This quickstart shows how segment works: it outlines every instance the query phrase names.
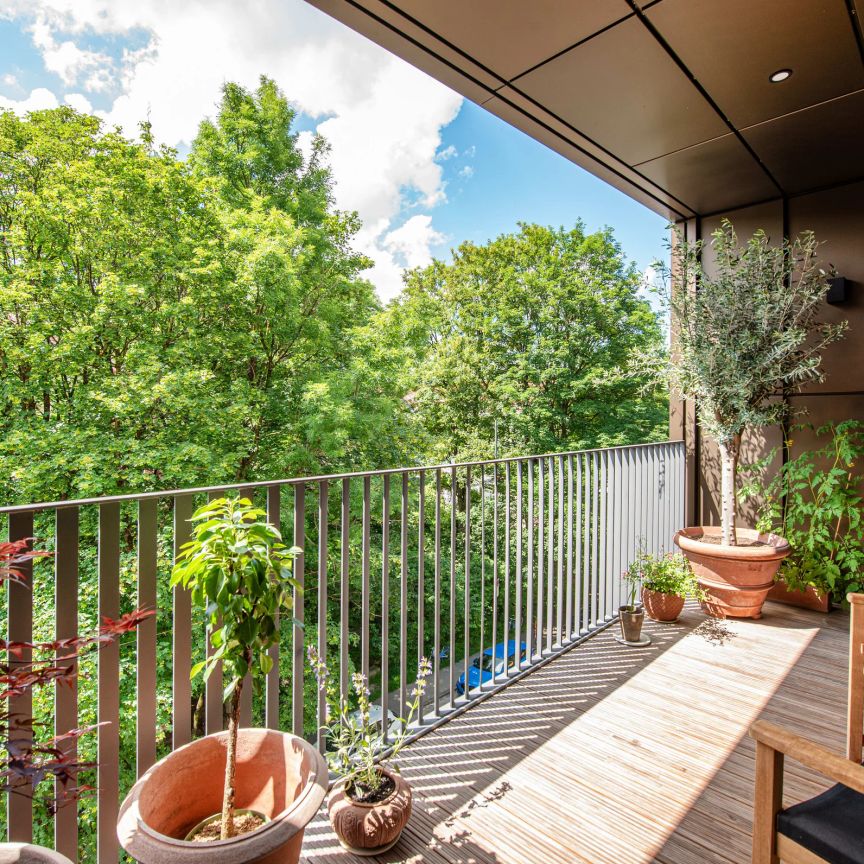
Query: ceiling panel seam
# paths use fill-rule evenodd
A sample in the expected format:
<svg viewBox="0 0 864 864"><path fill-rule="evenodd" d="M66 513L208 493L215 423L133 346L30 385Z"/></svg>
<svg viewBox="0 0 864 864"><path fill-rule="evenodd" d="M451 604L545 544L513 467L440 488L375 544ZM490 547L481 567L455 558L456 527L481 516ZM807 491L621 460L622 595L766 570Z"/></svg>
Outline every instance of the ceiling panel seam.
<svg viewBox="0 0 864 864"><path fill-rule="evenodd" d="M662 48L696 88L702 97L721 119L756 162L778 191L779 196L785 192L780 184L756 152L744 138L740 131L731 121L665 39L656 27L642 12L635 0L627 0L637 17Z"/></svg>

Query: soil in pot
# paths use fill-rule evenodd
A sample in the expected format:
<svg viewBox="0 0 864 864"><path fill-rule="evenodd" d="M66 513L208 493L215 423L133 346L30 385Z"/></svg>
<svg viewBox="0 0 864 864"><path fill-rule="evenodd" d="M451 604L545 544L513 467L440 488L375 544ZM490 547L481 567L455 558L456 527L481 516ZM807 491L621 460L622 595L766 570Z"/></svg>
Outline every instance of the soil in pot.
<svg viewBox="0 0 864 864"><path fill-rule="evenodd" d="M396 844L411 814L412 798L410 786L402 776L381 768L383 776L382 788L373 794L371 790L355 789L347 790L343 784L334 788L328 801L328 811L331 823L342 845L354 854L361 856L374 856L386 851ZM385 782L390 790L386 796L382 797ZM381 799L373 802L367 798ZM367 800L360 800L366 794Z"/></svg>
<svg viewBox="0 0 864 864"><path fill-rule="evenodd" d="M221 813L217 813L201 822L186 836L186 840L192 842L210 842L221 839ZM253 811L236 811L233 819L234 829L234 836L241 836L256 830L269 821L263 814Z"/></svg>

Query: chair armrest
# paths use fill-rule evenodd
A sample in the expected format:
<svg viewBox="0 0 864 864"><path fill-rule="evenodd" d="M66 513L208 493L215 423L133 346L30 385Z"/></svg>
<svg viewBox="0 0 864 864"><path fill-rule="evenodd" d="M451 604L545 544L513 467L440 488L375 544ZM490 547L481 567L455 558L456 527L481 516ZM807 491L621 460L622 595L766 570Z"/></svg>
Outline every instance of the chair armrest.
<svg viewBox="0 0 864 864"><path fill-rule="evenodd" d="M826 748L788 730L761 719L750 727L750 736L773 750L784 754L805 766L864 795L864 767Z"/></svg>

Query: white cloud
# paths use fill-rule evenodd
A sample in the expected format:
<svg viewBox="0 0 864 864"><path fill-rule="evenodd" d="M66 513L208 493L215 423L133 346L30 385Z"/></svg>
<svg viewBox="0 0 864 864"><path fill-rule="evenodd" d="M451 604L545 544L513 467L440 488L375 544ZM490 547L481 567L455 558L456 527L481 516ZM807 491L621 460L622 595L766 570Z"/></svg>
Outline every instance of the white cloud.
<svg viewBox="0 0 864 864"><path fill-rule="evenodd" d="M100 113L108 123L120 125L129 135L136 135L139 121L149 116L157 138L171 145L189 144L203 115L212 114L226 79L254 88L261 73L272 77L301 111L322 119L317 129L330 141L337 207L358 212L365 225L357 245L376 262L369 275L383 297L390 296L397 264L393 255L404 250L384 243L403 210L407 189L416 206L429 210L446 199L441 167L441 129L454 119L463 100L457 94L300 0L262 0L244 5L233 0L34 0L0 0L0 16L21 18L27 25L48 69L57 73L67 86L85 94L119 91L109 110ZM81 48L79 35L125 37L134 32L148 34L149 41L143 48L125 51L119 60ZM28 111L36 91L26 100L8 106ZM304 132L300 144L308 148L312 136Z"/></svg>
<svg viewBox="0 0 864 864"><path fill-rule="evenodd" d="M83 114L92 113L93 108L89 100L83 94L77 93L70 93L65 95L64 99L65 103L74 109L78 112Z"/></svg>
<svg viewBox="0 0 864 864"><path fill-rule="evenodd" d="M459 176L465 179L470 179L475 174L474 168L470 165L464 165L459 171Z"/></svg>
<svg viewBox="0 0 864 864"><path fill-rule="evenodd" d="M8 73L3 75L0 81L4 85L10 87L17 87L19 83L17 78L14 74Z"/></svg>
<svg viewBox="0 0 864 864"><path fill-rule="evenodd" d="M459 154L457 148L451 144L436 154L436 159L440 161L445 161L455 157Z"/></svg>
<svg viewBox="0 0 864 864"><path fill-rule="evenodd" d="M10 99L0 95L0 108L5 108L10 109L20 114L32 111L54 108L58 106L58 100L54 93L45 88L35 88L26 99L18 100Z"/></svg>

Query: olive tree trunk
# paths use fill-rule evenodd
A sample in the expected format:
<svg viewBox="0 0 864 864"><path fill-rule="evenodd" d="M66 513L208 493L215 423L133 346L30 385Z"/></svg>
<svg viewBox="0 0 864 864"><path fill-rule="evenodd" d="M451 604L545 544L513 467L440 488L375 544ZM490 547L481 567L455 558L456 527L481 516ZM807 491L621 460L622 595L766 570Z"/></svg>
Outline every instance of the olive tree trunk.
<svg viewBox="0 0 864 864"><path fill-rule="evenodd" d="M741 434L736 434L728 441L722 441L718 442L721 460L721 509L722 545L733 546L737 544L736 524L737 508L737 501L736 480L741 438Z"/></svg>
<svg viewBox="0 0 864 864"><path fill-rule="evenodd" d="M240 700L243 684L242 678L237 684L232 694L228 730L228 740L220 832L220 840L228 839L234 836L235 832L234 818L235 806L236 752L238 732L240 707Z"/></svg>

